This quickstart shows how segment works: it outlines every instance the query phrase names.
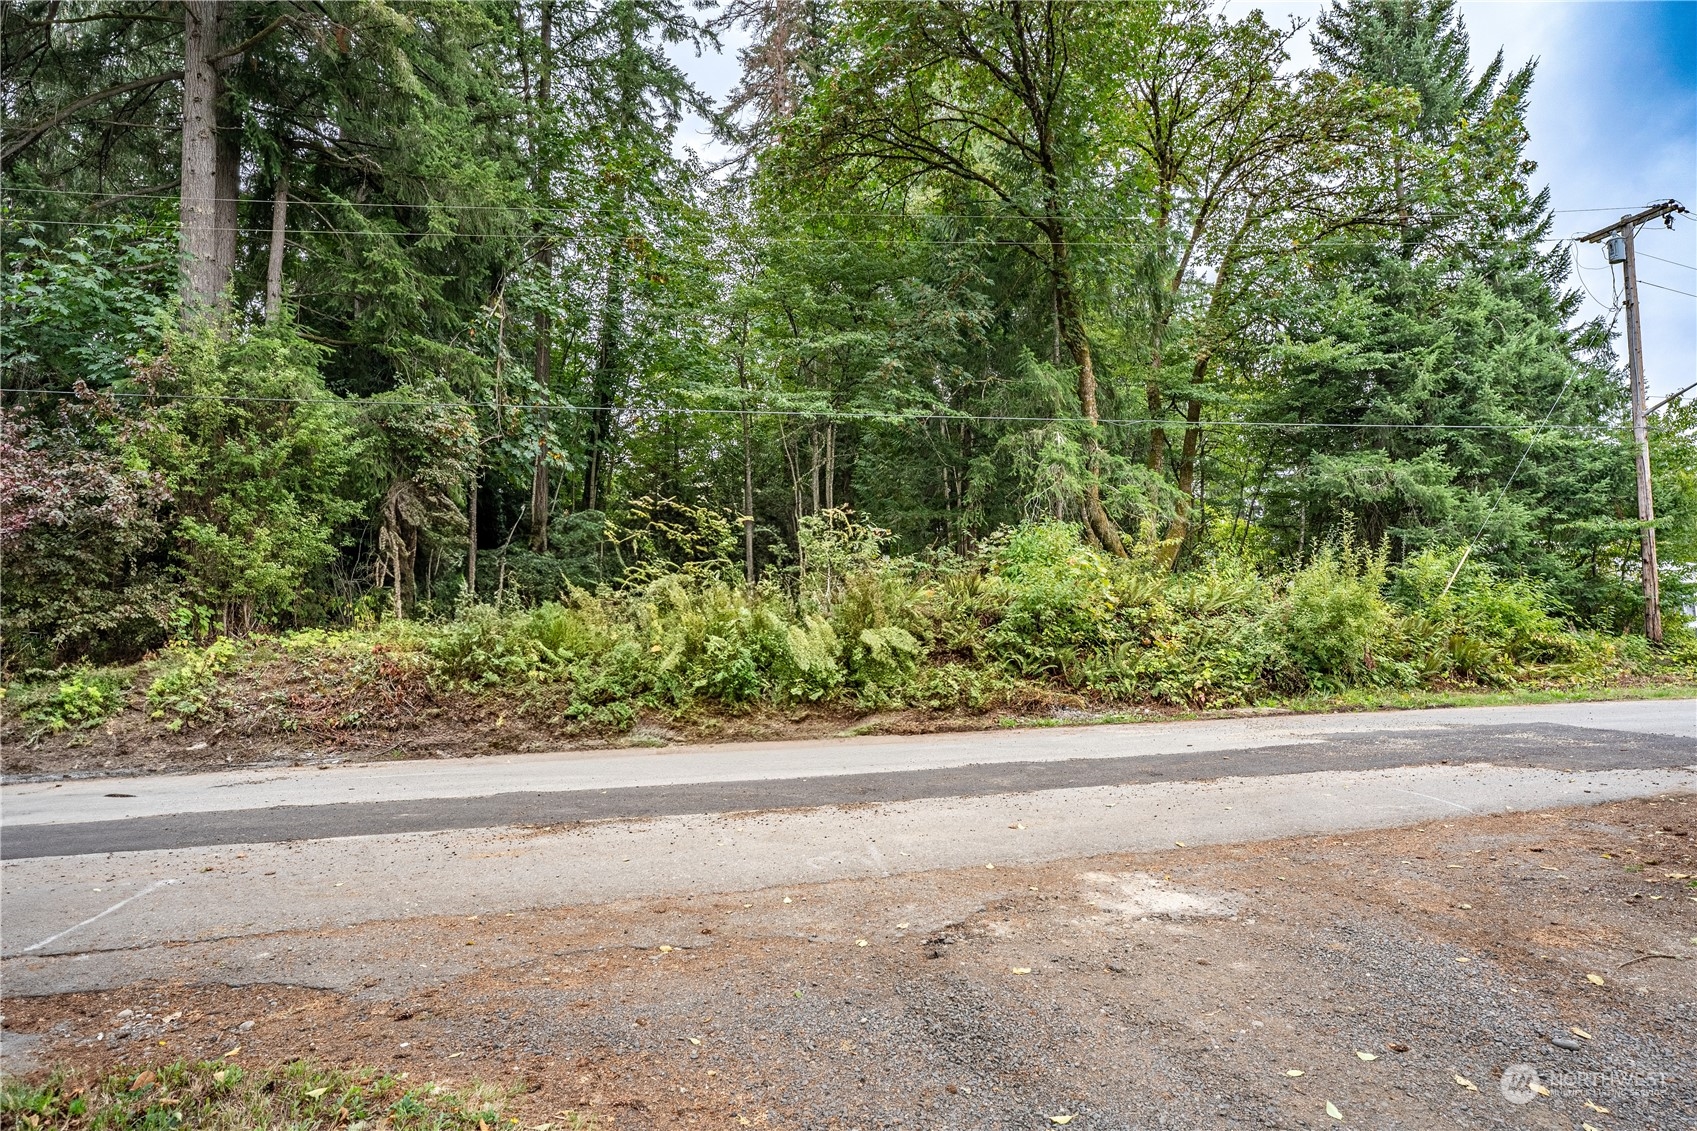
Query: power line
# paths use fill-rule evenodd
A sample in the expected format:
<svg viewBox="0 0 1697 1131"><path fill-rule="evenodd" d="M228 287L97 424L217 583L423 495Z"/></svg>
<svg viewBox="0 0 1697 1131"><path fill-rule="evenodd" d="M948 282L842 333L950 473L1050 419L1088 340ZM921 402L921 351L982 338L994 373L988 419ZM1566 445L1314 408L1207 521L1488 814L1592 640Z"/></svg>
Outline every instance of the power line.
<svg viewBox="0 0 1697 1131"><path fill-rule="evenodd" d="M480 239L536 239L538 234L530 231L516 232L416 231L412 230L303 228L284 230L286 236L295 238L312 235L426 239L439 237L447 240ZM900 243L935 246L1014 246L1017 241L994 237L934 237L901 235ZM784 244L880 244L887 241L882 236L761 236L758 242ZM583 244L630 239L628 233L564 233L542 235L544 239L556 244ZM1293 251L1353 247L1374 248L1387 246L1387 241L1344 240L1322 237L1314 242L1289 246L1280 250ZM101 228L108 226L105 222L89 220L9 220L0 216L0 225L10 224L15 227L42 225L61 227ZM1148 241L1076 238L1069 241L1071 247L1145 247ZM240 234L271 236L272 228L222 229ZM1556 245L1571 242L1572 237L1551 237L1530 242Z"/></svg>
<svg viewBox="0 0 1697 1131"><path fill-rule="evenodd" d="M311 200L290 196L289 206L337 208L449 211L483 211L580 215L602 212L622 214L611 208L578 209L524 204L461 204L432 201L411 202L394 201ZM786 218L794 220L843 218L962 219L1023 219L1020 215L1007 212L953 212L932 214L895 211L856 211L823 210L788 214ZM149 200L176 201L180 196L169 193L125 193L12 185L9 193L103 198L118 201ZM1130 222L1146 219L1134 213L1068 213L1062 218L1076 220L1113 220ZM1620 211L1624 208L1597 207L1547 210L1546 215ZM261 196L237 197L238 203L270 204L269 200ZM1453 212L1436 215L1433 219L1463 219L1469 213Z"/></svg>
<svg viewBox="0 0 1697 1131"><path fill-rule="evenodd" d="M0 395L93 397L139 400L202 401L227 403L340 405L350 407L436 407L469 409L492 408L504 411L547 410L580 413L621 412L740 417L744 415L825 420L862 420L891 423L911 423L927 421L1085 425L1091 422L1080 416L985 415L948 411L907 412L899 409L879 412L832 409L788 409L765 407L731 408L683 405L639 405L603 408L564 402L484 402L375 398L361 401L337 397L271 397L244 395L182 394L110 390L36 389L0 388ZM1525 431L1526 424L1278 421L1254 420L1202 420L1194 426L1206 428L1235 428L1510 432ZM1192 426L1180 418L1099 418L1095 424L1119 426ZM1540 427L1578 432L1595 431L1595 425L1565 424L1547 425L1548 413Z"/></svg>
<svg viewBox="0 0 1697 1131"><path fill-rule="evenodd" d="M1660 284L1654 284L1647 279L1639 279L1638 282L1639 287L1655 287L1656 290L1672 290L1673 294L1682 294L1689 299L1697 299L1697 294L1693 294L1688 290L1681 290L1676 287L1664 287Z"/></svg>
<svg viewBox="0 0 1697 1131"><path fill-rule="evenodd" d="M1683 269L1697 271L1697 267L1677 261L1657 256L1637 249L1636 253L1639 257L1653 259L1663 263L1683 268Z"/></svg>
<svg viewBox="0 0 1697 1131"><path fill-rule="evenodd" d="M1585 272L1598 271L1608 271L1613 289L1613 274L1612 269L1605 267L1587 267L1580 263L1577 256L1572 261L1580 273L1574 276L1586 293L1598 306L1609 309L1611 313L1618 314L1620 306L1617 294L1612 303L1605 303L1591 289L1585 278ZM1610 333L1612 334L1614 326L1611 322Z"/></svg>

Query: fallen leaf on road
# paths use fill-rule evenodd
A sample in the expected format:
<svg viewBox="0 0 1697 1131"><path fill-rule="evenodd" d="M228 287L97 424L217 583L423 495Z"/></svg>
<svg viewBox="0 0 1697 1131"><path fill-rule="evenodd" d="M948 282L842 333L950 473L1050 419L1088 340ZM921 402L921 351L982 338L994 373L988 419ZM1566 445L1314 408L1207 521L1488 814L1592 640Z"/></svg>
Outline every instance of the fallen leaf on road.
<svg viewBox="0 0 1697 1131"><path fill-rule="evenodd" d="M1024 967L1011 967L1011 973L1018 975L1026 975L1031 973L1031 969Z"/></svg>
<svg viewBox="0 0 1697 1131"><path fill-rule="evenodd" d="M792 903L792 899L786 895L782 900L782 903L787 904Z"/></svg>
<svg viewBox="0 0 1697 1131"><path fill-rule="evenodd" d="M1544 1097L1548 1098L1551 1094L1549 1089L1536 1079L1527 1084L1533 1092Z"/></svg>
<svg viewBox="0 0 1697 1131"><path fill-rule="evenodd" d="M1592 1035L1587 1032L1583 1029L1576 1026L1569 1029L1573 1034L1587 1040L1593 1040Z"/></svg>
<svg viewBox="0 0 1697 1131"><path fill-rule="evenodd" d="M1470 962L1470 958L1466 957L1458 957L1454 960L1458 963L1466 963Z"/></svg>
<svg viewBox="0 0 1697 1131"><path fill-rule="evenodd" d="M694 1037L686 1038L692 1045L697 1046L701 1045L702 1042L700 1038Z"/></svg>
<svg viewBox="0 0 1697 1131"><path fill-rule="evenodd" d="M1477 1086L1465 1077L1458 1075L1454 1075L1454 1079L1457 1085L1469 1091L1478 1092Z"/></svg>
<svg viewBox="0 0 1697 1131"><path fill-rule="evenodd" d="M1178 847L1183 848L1187 846L1182 842L1175 841L1174 844Z"/></svg>
<svg viewBox="0 0 1697 1131"><path fill-rule="evenodd" d="M1584 1106L1593 1111L1602 1114L1611 1114L1610 1109L1596 1104L1592 1101L1586 1100Z"/></svg>
<svg viewBox="0 0 1697 1131"><path fill-rule="evenodd" d="M904 922L897 925L896 929L901 930L905 930L909 928L910 924Z"/></svg>
<svg viewBox="0 0 1697 1131"><path fill-rule="evenodd" d="M1594 1125L1587 1123L1581 1123L1582 1131L1601 1131L1601 1129L1594 1126Z"/></svg>
<svg viewBox="0 0 1697 1131"><path fill-rule="evenodd" d="M306 1096L316 1099L322 1096L329 1090L327 1086L305 1091Z"/></svg>
<svg viewBox="0 0 1697 1131"><path fill-rule="evenodd" d="M669 945L661 945L658 949L660 953L670 953L674 948Z"/></svg>
<svg viewBox="0 0 1697 1131"><path fill-rule="evenodd" d="M1015 823L1017 824L1010 825L1009 828L1015 830L1024 830L1025 826L1021 823Z"/></svg>
<svg viewBox="0 0 1697 1131"><path fill-rule="evenodd" d="M235 1056L241 1052L241 1046L238 1045L230 1050L223 1054L223 1057L227 1059Z"/></svg>
<svg viewBox="0 0 1697 1131"><path fill-rule="evenodd" d="M1472 910L1472 905L1467 903L1461 903L1456 906L1460 909L1467 910Z"/></svg>
<svg viewBox="0 0 1697 1131"><path fill-rule="evenodd" d="M1303 1070L1289 1069L1284 1074L1288 1077L1300 1077L1304 1075Z"/></svg>
<svg viewBox="0 0 1697 1131"><path fill-rule="evenodd" d="M449 1055L448 1059L460 1058L464 1054L461 1052L456 1052Z"/></svg>
<svg viewBox="0 0 1697 1131"><path fill-rule="evenodd" d="M1600 975L1594 974L1586 974L1586 980L1591 983L1600 986L1605 984L1604 980Z"/></svg>
<svg viewBox="0 0 1697 1131"><path fill-rule="evenodd" d="M1360 1060L1368 1062L1376 1060L1378 1054L1357 1050L1355 1054Z"/></svg>
<svg viewBox="0 0 1697 1131"><path fill-rule="evenodd" d="M864 939L858 939L855 944L859 947L865 947L869 945L868 940Z"/></svg>
<svg viewBox="0 0 1697 1131"><path fill-rule="evenodd" d="M1401 1053L1409 1051L1409 1045L1399 1042L1390 1042L1385 1047L1391 1051Z"/></svg>
<svg viewBox="0 0 1697 1131"><path fill-rule="evenodd" d="M1068 1124L1076 1117L1070 1114L1049 1115L1048 1118L1053 1124L1064 1125Z"/></svg>
<svg viewBox="0 0 1697 1131"><path fill-rule="evenodd" d="M1339 1109L1332 1102L1328 1101L1325 1106L1325 1110L1327 1115L1335 1120L1342 1121L1344 1117Z"/></svg>
<svg viewBox="0 0 1697 1131"><path fill-rule="evenodd" d="M994 870L995 866L992 862L992 864L986 864L986 869Z"/></svg>

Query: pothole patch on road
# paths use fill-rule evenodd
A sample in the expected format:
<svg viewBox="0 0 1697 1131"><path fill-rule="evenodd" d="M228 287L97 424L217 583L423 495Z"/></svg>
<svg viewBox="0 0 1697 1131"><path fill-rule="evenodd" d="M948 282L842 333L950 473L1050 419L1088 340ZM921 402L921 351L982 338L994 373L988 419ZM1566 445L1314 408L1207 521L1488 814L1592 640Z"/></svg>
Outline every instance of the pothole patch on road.
<svg viewBox="0 0 1697 1131"><path fill-rule="evenodd" d="M1181 890L1155 875L1139 872L1114 873L1086 872L1077 877L1087 888L1083 898L1105 913L1137 919L1152 918L1179 919L1221 918L1232 916L1236 908L1233 900L1219 896Z"/></svg>

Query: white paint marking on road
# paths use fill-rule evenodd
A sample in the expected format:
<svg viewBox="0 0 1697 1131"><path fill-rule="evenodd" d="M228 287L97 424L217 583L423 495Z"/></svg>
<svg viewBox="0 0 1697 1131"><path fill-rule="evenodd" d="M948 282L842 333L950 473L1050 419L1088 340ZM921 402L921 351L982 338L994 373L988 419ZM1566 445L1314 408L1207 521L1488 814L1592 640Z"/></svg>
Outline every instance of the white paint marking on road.
<svg viewBox="0 0 1697 1131"><path fill-rule="evenodd" d="M1439 797L1416 791L1392 787L1392 791L1404 793L1445 804L1469 813L1477 814L1477 810L1462 804Z"/></svg>
<svg viewBox="0 0 1697 1131"><path fill-rule="evenodd" d="M37 943L25 948L23 954L42 948L81 928L93 923L122 908L133 901L162 887L177 883L176 879L164 879L153 882L143 889L100 912Z"/></svg>

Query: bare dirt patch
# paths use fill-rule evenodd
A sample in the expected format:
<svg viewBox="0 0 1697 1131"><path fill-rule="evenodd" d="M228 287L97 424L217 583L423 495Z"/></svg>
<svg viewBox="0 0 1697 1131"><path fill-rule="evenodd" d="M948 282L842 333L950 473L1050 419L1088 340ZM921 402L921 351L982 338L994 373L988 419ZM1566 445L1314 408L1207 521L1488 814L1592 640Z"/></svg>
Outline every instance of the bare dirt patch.
<svg viewBox="0 0 1697 1131"><path fill-rule="evenodd" d="M285 984L259 968L240 986L194 976L221 944L176 947L181 979L103 992L6 1001L5 1029L35 1037L37 1060L83 1072L229 1053L251 1064L305 1057L336 1065L369 1065L449 1083L478 1078L521 1088L515 1111L533 1125L574 1109L617 1127L1036 1127L1061 1114L1083 1127L1329 1127L1328 1102L1354 1127L1691 1128L1697 1112L1697 796L1677 795L1587 809L1454 820L1399 830L898 877L475 918L378 923L275 940L317 956L312 976ZM1515 1106L1498 1089L1503 1069L1523 1062L1541 1070L1551 1095Z"/></svg>

